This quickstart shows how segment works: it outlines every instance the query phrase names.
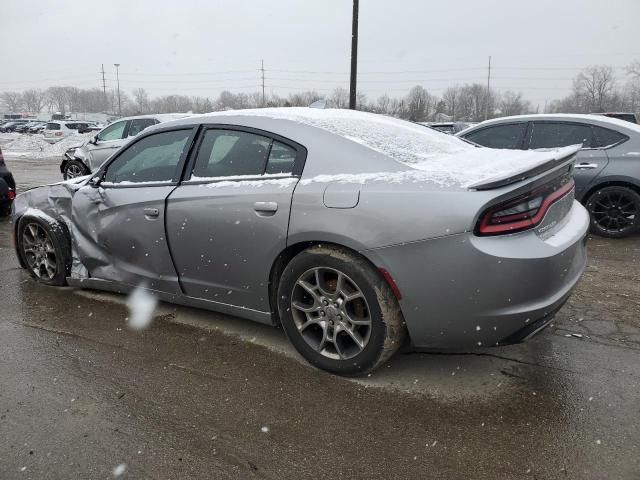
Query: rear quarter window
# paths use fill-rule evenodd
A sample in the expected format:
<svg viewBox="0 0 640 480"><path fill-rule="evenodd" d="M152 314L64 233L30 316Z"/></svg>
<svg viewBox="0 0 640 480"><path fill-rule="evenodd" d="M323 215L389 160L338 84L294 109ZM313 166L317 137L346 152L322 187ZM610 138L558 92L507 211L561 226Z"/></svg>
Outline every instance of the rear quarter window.
<svg viewBox="0 0 640 480"><path fill-rule="evenodd" d="M597 126L593 126L594 132L594 137L593 148L604 148L612 146L620 143L628 139L627 136L619 132L605 128Z"/></svg>

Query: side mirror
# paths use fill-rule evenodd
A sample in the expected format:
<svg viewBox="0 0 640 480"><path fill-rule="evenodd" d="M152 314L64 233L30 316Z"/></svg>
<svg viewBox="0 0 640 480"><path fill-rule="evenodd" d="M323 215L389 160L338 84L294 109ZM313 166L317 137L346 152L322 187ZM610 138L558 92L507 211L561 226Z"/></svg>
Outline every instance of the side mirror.
<svg viewBox="0 0 640 480"><path fill-rule="evenodd" d="M97 136L95 136L93 137L89 140L90 145L91 144L96 145L98 144L98 140Z"/></svg>
<svg viewBox="0 0 640 480"><path fill-rule="evenodd" d="M99 176L94 176L89 180L89 184L93 187L96 188L100 185L101 181L101 177Z"/></svg>

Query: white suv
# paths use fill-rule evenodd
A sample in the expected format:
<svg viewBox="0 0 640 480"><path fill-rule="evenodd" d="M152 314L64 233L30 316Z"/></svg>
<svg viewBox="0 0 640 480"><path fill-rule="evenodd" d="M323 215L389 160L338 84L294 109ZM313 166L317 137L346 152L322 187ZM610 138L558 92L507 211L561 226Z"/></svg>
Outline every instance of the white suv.
<svg viewBox="0 0 640 480"><path fill-rule="evenodd" d="M50 143L56 143L65 137L73 134L77 134L79 129L85 130L90 126L94 126L96 122L86 121L51 121L46 124L44 131L44 140Z"/></svg>

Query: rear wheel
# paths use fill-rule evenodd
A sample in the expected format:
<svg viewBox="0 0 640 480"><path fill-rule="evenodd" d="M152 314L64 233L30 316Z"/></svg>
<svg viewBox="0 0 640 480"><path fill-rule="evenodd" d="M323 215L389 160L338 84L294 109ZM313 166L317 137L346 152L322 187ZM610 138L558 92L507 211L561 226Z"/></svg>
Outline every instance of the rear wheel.
<svg viewBox="0 0 640 480"><path fill-rule="evenodd" d="M81 162L77 160L69 160L65 165L63 174L63 178L66 180L83 176L91 174L90 173L89 169Z"/></svg>
<svg viewBox="0 0 640 480"><path fill-rule="evenodd" d="M640 229L640 195L632 189L622 186L609 186L598 190L591 195L587 201L586 207L591 217L591 231L598 235L611 238L622 238Z"/></svg>
<svg viewBox="0 0 640 480"><path fill-rule="evenodd" d="M31 275L40 282L49 285L61 286L66 284L66 277L70 274L71 258L71 251L70 242L65 229L59 224L53 224L43 219L35 217L22 217L18 225L17 244L18 252L24 264Z"/></svg>
<svg viewBox="0 0 640 480"><path fill-rule="evenodd" d="M343 375L361 375L373 370L388 360L402 344L407 332L398 302L382 277L366 260L348 251L335 247L312 247L295 256L284 270L279 285L278 308L283 329L294 346L312 365L330 372Z"/></svg>

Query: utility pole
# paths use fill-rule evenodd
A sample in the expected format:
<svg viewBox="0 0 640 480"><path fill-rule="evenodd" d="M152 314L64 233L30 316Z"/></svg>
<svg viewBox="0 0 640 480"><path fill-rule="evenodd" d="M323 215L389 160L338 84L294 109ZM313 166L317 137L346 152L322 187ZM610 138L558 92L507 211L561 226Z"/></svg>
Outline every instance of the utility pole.
<svg viewBox="0 0 640 480"><path fill-rule="evenodd" d="M265 75L264 64L264 60L262 60L261 63L261 68L262 88L262 105L264 108L265 104Z"/></svg>
<svg viewBox="0 0 640 480"><path fill-rule="evenodd" d="M117 86L118 106L118 112L119 116L122 116L121 107L120 89L119 86L119 68L120 64L114 64L115 68L116 66Z"/></svg>
<svg viewBox="0 0 640 480"><path fill-rule="evenodd" d="M101 67L102 78L103 88L103 103L105 110L107 106L106 84L105 79L105 77L104 64L102 64Z"/></svg>
<svg viewBox="0 0 640 480"><path fill-rule="evenodd" d="M485 120L489 119L488 118L489 113L490 93L490 88L491 66L491 56L489 56L488 67L487 88L487 95L485 113Z"/></svg>
<svg viewBox="0 0 640 480"><path fill-rule="evenodd" d="M358 36L358 24L359 4L359 0L353 0L352 29L351 56L350 86L349 108L355 110L356 108L356 93L357 87L356 83L357 71L357 58Z"/></svg>

